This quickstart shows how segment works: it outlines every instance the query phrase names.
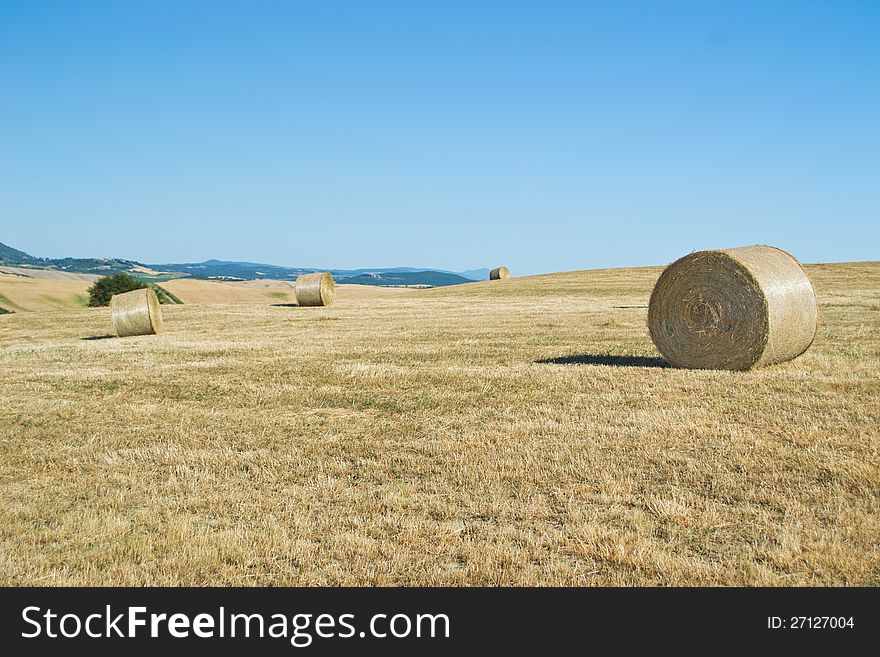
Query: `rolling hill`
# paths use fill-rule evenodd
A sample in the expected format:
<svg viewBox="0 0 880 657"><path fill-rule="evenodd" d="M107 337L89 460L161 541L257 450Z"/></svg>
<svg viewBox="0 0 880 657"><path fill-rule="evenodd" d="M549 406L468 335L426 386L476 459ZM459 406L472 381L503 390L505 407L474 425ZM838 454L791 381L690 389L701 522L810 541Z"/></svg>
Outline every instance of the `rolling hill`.
<svg viewBox="0 0 880 657"><path fill-rule="evenodd" d="M299 268L241 261L209 260L191 263L144 264L136 261L111 258L70 258L54 259L38 258L0 242L0 266L17 268L17 273L28 275L27 270L56 272L71 275L106 275L124 271L149 282L160 282L183 277L211 280L259 280L263 279L294 280L301 274L315 272L316 268ZM429 287L454 285L488 278L488 269L477 269L459 273L442 270L422 269L405 267L354 269L355 270L328 268L337 283L365 284L376 286L398 286Z"/></svg>
<svg viewBox="0 0 880 657"><path fill-rule="evenodd" d="M434 271L397 271L399 272L366 273L345 277L337 278L338 282L365 285L393 286L404 287L440 287L473 282L456 274Z"/></svg>
<svg viewBox="0 0 880 657"><path fill-rule="evenodd" d="M141 264L133 261L111 258L64 258L58 259L38 258L0 242L0 265L30 268L38 268L71 273L105 275L123 271L132 272L144 267Z"/></svg>
<svg viewBox="0 0 880 657"><path fill-rule="evenodd" d="M20 264L33 264L40 261L36 258L35 258L24 252L16 249L0 242L0 264L7 264L11 265Z"/></svg>
<svg viewBox="0 0 880 657"><path fill-rule="evenodd" d="M12 312L39 312L82 309L87 307L88 300L88 289L93 281L72 278L52 277L30 277L0 272L0 307ZM285 304L295 304L292 282L272 280L230 282L205 280L189 278L180 278L161 283L161 287L185 304L238 304L242 303ZM402 288L341 284L337 286L337 299L342 300L351 298L382 297L408 291Z"/></svg>
<svg viewBox="0 0 880 657"><path fill-rule="evenodd" d="M209 260L198 263L169 263L148 265L151 269L167 272L176 272L192 278L228 280L258 280L263 279L294 280L301 274L319 271L314 268L297 268L247 262ZM327 269L338 283L360 284L386 286L409 286L428 287L452 285L470 282L477 279L453 272L403 267L359 269L352 270L331 268ZM483 270L471 270L471 272L478 272Z"/></svg>

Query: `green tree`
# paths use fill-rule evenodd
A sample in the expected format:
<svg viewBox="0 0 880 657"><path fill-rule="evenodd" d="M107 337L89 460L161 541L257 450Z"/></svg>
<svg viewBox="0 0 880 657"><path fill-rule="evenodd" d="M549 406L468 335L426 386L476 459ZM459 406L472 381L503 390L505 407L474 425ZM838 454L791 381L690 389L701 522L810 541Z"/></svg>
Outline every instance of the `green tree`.
<svg viewBox="0 0 880 657"><path fill-rule="evenodd" d="M92 307L103 306L108 306L113 295L127 292L148 287L146 283L138 280L126 272L120 272L112 275L103 277L95 282L88 290L89 296L89 300L88 305Z"/></svg>

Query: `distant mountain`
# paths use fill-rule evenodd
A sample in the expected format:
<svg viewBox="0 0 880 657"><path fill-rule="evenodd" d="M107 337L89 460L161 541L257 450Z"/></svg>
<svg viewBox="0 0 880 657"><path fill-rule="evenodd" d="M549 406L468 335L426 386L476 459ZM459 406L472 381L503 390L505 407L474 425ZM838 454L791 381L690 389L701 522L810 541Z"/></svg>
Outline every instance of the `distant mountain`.
<svg viewBox="0 0 880 657"><path fill-rule="evenodd" d="M164 272L178 272L194 278L222 280L244 280L267 279L295 280L300 274L315 272L316 268L295 268L257 263L214 260L209 260L198 263L168 263L146 265L151 269ZM403 267L346 270L342 269L327 269L338 283L348 283L387 286L443 286L472 282L467 278L451 272Z"/></svg>
<svg viewBox="0 0 880 657"><path fill-rule="evenodd" d="M334 277L338 283L370 285L395 286L425 286L436 287L461 284L471 282L470 280L459 275L455 274L431 270L430 271L369 273L346 277Z"/></svg>
<svg viewBox="0 0 880 657"><path fill-rule="evenodd" d="M103 275L126 271L139 278L154 282L183 277L217 280L247 280L270 279L293 280L301 274L320 270L313 268L297 268L249 262L212 259L196 263L145 264L135 261L111 258L99 259L70 258L54 259L38 258L0 243L0 265L37 268L76 273L83 273ZM488 269L478 269L460 273L440 270L430 270L407 267L356 269L329 269L337 282L374 285L401 286L438 286L453 285L488 278Z"/></svg>
<svg viewBox="0 0 880 657"><path fill-rule="evenodd" d="M225 261L212 259L203 262L193 263L170 263L145 265L151 269L164 272L175 272L195 278L208 279L231 279L250 280L263 278L280 279L286 279L295 278L301 273L314 271L314 269L299 269L258 263Z"/></svg>
<svg viewBox="0 0 880 657"><path fill-rule="evenodd" d="M426 285L437 286L458 284L475 280L484 280L488 278L488 269L471 270L462 274L444 270L431 270L409 267L392 267L394 268L327 269L338 282L357 282L361 284L380 285ZM239 261L227 261L214 259L196 263L167 263L145 265L151 269L164 272L178 272L195 278L229 280L251 280L264 278L277 279L294 279L303 273L319 271L315 268L298 268Z"/></svg>
<svg viewBox="0 0 880 657"><path fill-rule="evenodd" d="M124 271L130 271L134 268L143 267L140 263L132 261L106 258L98 259L65 258L57 259L38 258L8 246L0 242L0 265L34 267L77 273L87 273L103 275Z"/></svg>
<svg viewBox="0 0 880 657"><path fill-rule="evenodd" d="M429 271L455 275L471 281L487 280L489 276L489 268L473 269L460 272L454 271L407 267L396 267L394 268L364 269L354 270L350 270L351 275L362 274L367 274L376 272L383 273L415 273Z"/></svg>
<svg viewBox="0 0 880 657"><path fill-rule="evenodd" d="M473 269L460 272L455 272L465 278L474 281L488 280L490 271L490 268L481 268L477 269Z"/></svg>
<svg viewBox="0 0 880 657"><path fill-rule="evenodd" d="M0 243L0 264L5 265L9 265L30 264L39 260L22 251L13 248L2 243Z"/></svg>

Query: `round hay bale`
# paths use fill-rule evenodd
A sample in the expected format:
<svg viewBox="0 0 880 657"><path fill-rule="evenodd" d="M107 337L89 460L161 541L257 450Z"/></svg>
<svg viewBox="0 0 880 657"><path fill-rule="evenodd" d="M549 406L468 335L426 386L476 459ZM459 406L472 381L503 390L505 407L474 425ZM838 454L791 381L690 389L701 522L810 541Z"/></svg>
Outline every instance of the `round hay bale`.
<svg viewBox="0 0 880 657"><path fill-rule="evenodd" d="M814 290L806 273L794 257L782 250L767 245L695 252L676 261L663 271L652 292L648 310L648 325L651 337L658 350L669 363L677 367L704 369L746 370L789 360L801 355L811 344L817 331L818 309Z"/></svg>
<svg viewBox="0 0 880 657"><path fill-rule="evenodd" d="M335 295L335 282L329 272L318 272L320 273L302 274L296 279L295 286L295 295L298 306L325 306L329 305L333 302Z"/></svg>
<svg viewBox="0 0 880 657"><path fill-rule="evenodd" d="M507 267L502 266L493 269L490 271L489 278L491 280L497 280L510 278L510 273Z"/></svg>
<svg viewBox="0 0 880 657"><path fill-rule="evenodd" d="M119 337L156 334L162 331L162 318L160 305L154 290L149 287L115 295L111 299L111 311L114 330Z"/></svg>

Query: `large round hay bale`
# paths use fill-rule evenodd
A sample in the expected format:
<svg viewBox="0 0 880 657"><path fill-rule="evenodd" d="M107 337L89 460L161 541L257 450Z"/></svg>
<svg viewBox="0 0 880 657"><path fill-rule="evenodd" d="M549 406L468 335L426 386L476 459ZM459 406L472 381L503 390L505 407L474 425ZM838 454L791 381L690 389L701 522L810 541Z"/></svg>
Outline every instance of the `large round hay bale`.
<svg viewBox="0 0 880 657"><path fill-rule="evenodd" d="M497 280L510 278L510 273L507 267L502 266L493 269L490 271L489 280Z"/></svg>
<svg viewBox="0 0 880 657"><path fill-rule="evenodd" d="M111 299L111 311L114 330L119 337L156 334L162 331L162 318L160 305L154 290L149 287L115 295Z"/></svg>
<svg viewBox="0 0 880 657"><path fill-rule="evenodd" d="M811 345L817 331L818 309L815 294L807 274L794 257L782 250L767 245L696 252L677 260L665 269L656 283L649 302L648 323L651 338L663 357L675 367L706 369L744 370L789 360L799 356Z"/></svg>
<svg viewBox="0 0 880 657"><path fill-rule="evenodd" d="M329 272L318 272L320 273L302 274L296 279L295 286L295 295L298 306L325 306L329 305L333 302L335 295L335 282Z"/></svg>

